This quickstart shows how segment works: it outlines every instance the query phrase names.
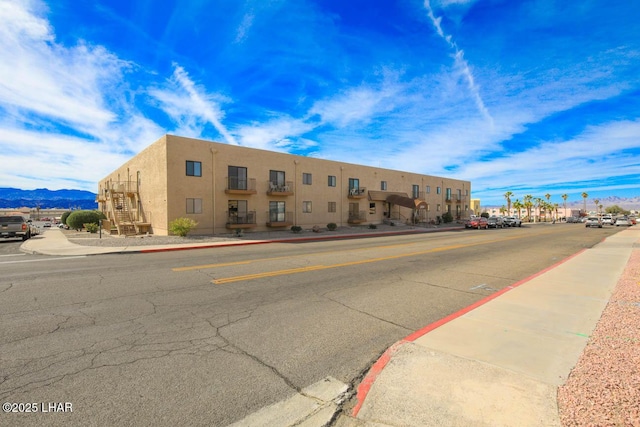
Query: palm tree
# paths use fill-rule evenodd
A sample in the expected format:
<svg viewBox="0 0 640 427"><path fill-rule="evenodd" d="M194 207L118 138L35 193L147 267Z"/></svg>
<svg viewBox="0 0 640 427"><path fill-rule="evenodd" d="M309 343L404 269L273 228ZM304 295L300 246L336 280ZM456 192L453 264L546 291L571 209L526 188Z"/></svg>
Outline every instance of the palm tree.
<svg viewBox="0 0 640 427"><path fill-rule="evenodd" d="M595 199L593 200L596 206L596 214L599 216L600 213L598 207L599 209L599 204L600 200L599 199Z"/></svg>
<svg viewBox="0 0 640 427"><path fill-rule="evenodd" d="M537 209L538 215L538 219L540 219L542 207L543 205L543 199L539 197L537 197L534 199ZM534 222L536 222L535 219L535 215L534 218Z"/></svg>
<svg viewBox="0 0 640 427"><path fill-rule="evenodd" d="M564 202L564 214L566 220L566 202L568 198L568 196L565 192L565 194L561 194L563 195L561 196Z"/></svg>
<svg viewBox="0 0 640 427"><path fill-rule="evenodd" d="M584 207L583 212L585 216L587 215L586 206L586 200L588 197L588 193L584 192L581 195L583 199L584 203Z"/></svg>
<svg viewBox="0 0 640 427"><path fill-rule="evenodd" d="M505 198L507 202L507 215L511 215L511 196L513 196L513 194L511 191L507 191L504 195Z"/></svg>
<svg viewBox="0 0 640 427"><path fill-rule="evenodd" d="M499 210L502 215L504 215L506 210L505 206L503 206L505 205L501 206Z"/></svg>
<svg viewBox="0 0 640 427"><path fill-rule="evenodd" d="M523 205L518 198L517 198L513 204L514 209L516 209L518 213L518 219L521 219L521 210L523 207Z"/></svg>
<svg viewBox="0 0 640 427"><path fill-rule="evenodd" d="M531 221L531 210L533 205L532 200L533 196L531 195L525 195L523 199L524 201L524 206L527 210L527 214L529 221L530 223Z"/></svg>
<svg viewBox="0 0 640 427"><path fill-rule="evenodd" d="M546 193L544 197L545 197L547 202L546 201L545 208L545 222L547 222L547 217L546 212L548 212L551 210L547 208L551 207L550 206L549 201L550 203L551 194L547 193Z"/></svg>
<svg viewBox="0 0 640 427"><path fill-rule="evenodd" d="M555 218L554 222L558 220L558 207L559 207L558 203L554 203L553 206L553 208L555 212Z"/></svg>

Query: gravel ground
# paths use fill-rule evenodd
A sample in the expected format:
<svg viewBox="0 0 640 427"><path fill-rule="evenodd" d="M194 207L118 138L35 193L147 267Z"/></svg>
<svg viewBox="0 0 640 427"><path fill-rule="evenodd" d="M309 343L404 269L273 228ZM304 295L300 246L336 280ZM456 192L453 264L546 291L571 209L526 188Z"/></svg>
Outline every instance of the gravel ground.
<svg viewBox="0 0 640 427"><path fill-rule="evenodd" d="M640 250L634 250L624 272L619 281L582 355L565 384L558 390L558 403L562 426L640 426Z"/></svg>

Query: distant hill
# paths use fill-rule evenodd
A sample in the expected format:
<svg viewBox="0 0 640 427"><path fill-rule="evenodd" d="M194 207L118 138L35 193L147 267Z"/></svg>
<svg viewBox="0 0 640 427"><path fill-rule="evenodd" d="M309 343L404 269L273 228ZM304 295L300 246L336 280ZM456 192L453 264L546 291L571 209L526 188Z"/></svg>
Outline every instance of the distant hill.
<svg viewBox="0 0 640 427"><path fill-rule="evenodd" d="M41 189L29 190L24 190L13 188L0 187L0 208L18 208L25 207L34 208L39 207L43 209L53 208L66 209L74 208L87 209L97 209L96 194L88 191L68 189L56 190Z"/></svg>

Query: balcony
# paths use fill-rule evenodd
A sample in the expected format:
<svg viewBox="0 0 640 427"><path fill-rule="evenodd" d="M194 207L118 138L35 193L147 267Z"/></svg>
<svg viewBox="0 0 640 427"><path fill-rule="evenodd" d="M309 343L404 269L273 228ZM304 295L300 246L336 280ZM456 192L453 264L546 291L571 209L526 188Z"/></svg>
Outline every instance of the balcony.
<svg viewBox="0 0 640 427"><path fill-rule="evenodd" d="M293 225L293 212L267 212L267 216L269 219L265 226L269 227L287 227Z"/></svg>
<svg viewBox="0 0 640 427"><path fill-rule="evenodd" d="M366 188L364 187L360 187L358 188L350 188L348 191L348 198L351 199L362 199L366 197Z"/></svg>
<svg viewBox="0 0 640 427"><path fill-rule="evenodd" d="M246 179L246 178L231 177L227 177L226 181L225 193L228 194L251 195L257 193L256 188L256 180L253 178Z"/></svg>
<svg viewBox="0 0 640 427"><path fill-rule="evenodd" d="M248 211L246 212L227 212L226 229L247 229L256 227L256 211Z"/></svg>
<svg viewBox="0 0 640 427"><path fill-rule="evenodd" d="M293 181L288 181L284 184L271 181L268 181L269 188L267 191L267 195L274 196L290 196L294 194L293 189Z"/></svg>
<svg viewBox="0 0 640 427"><path fill-rule="evenodd" d="M366 222L366 212L364 211L359 211L357 212L349 212L348 221L348 223L353 224L360 224Z"/></svg>

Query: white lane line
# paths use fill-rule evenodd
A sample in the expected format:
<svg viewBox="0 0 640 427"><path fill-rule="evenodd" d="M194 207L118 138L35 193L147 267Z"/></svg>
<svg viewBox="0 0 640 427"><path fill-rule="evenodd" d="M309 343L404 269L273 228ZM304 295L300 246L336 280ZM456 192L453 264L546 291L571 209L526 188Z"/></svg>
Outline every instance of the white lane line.
<svg viewBox="0 0 640 427"><path fill-rule="evenodd" d="M74 256L55 258L38 259L34 260L9 261L0 262L0 264L10 264L21 263L40 262L47 261L62 260L73 259L82 258L86 258L86 254L81 256Z"/></svg>
<svg viewBox="0 0 640 427"><path fill-rule="evenodd" d="M12 254L0 255L0 257L5 257L20 256L24 256L27 254L23 253L19 253L21 254Z"/></svg>

